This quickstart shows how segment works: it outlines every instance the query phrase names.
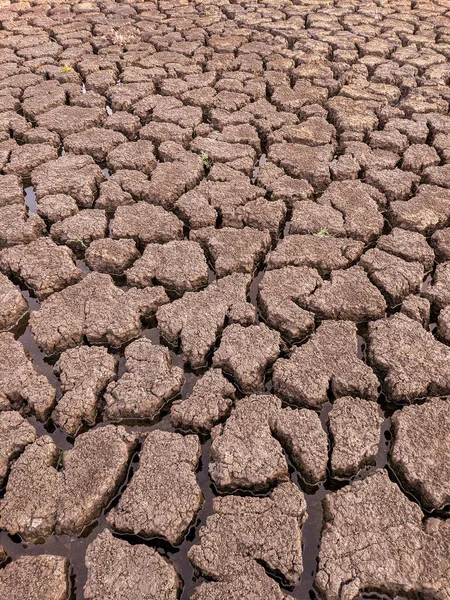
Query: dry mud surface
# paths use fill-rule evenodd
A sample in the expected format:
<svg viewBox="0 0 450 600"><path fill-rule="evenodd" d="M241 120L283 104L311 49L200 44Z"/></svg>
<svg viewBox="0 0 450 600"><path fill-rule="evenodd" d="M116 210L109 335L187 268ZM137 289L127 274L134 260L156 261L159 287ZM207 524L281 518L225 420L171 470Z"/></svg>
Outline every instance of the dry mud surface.
<svg viewBox="0 0 450 600"><path fill-rule="evenodd" d="M364 598L450 600L450 5L448 0L64 0L0 1L0 600L352 600Z"/></svg>

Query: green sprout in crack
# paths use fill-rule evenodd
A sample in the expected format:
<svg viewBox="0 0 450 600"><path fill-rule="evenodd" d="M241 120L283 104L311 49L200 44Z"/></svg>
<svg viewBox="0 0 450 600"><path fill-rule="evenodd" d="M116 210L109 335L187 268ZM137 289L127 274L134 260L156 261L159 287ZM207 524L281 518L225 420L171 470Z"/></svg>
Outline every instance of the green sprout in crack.
<svg viewBox="0 0 450 600"><path fill-rule="evenodd" d="M201 152L200 155L200 157L203 163L205 169L208 173L211 169L213 164L212 161L207 152Z"/></svg>
<svg viewBox="0 0 450 600"><path fill-rule="evenodd" d="M314 234L315 236L320 237L334 237L334 234L330 233L327 227L322 227L318 232Z"/></svg>
<svg viewBox="0 0 450 600"><path fill-rule="evenodd" d="M68 450L65 450L60 453L57 465L57 469L59 470L63 470L65 466L64 463L65 458L68 452Z"/></svg>
<svg viewBox="0 0 450 600"><path fill-rule="evenodd" d="M64 64L61 69L62 73L71 73L74 71L72 67L69 63L64 63Z"/></svg>
<svg viewBox="0 0 450 600"><path fill-rule="evenodd" d="M78 244L84 249L88 248L82 237L79 236L69 241L72 243L77 244Z"/></svg>

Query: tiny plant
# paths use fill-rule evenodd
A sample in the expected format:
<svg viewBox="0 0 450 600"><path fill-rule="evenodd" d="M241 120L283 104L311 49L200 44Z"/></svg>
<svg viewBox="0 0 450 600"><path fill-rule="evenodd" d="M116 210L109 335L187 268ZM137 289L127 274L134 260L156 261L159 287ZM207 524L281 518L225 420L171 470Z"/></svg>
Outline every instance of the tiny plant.
<svg viewBox="0 0 450 600"><path fill-rule="evenodd" d="M78 236L79 237L72 239L74 240L69 240L73 243L79 244L84 250L85 248L86 250L87 246L82 237Z"/></svg>
<svg viewBox="0 0 450 600"><path fill-rule="evenodd" d="M73 69L71 65L65 62L61 69L62 72L65 73L69 73L73 72Z"/></svg>
<svg viewBox="0 0 450 600"><path fill-rule="evenodd" d="M201 152L200 155L200 157L203 163L204 167L207 172L209 172L212 167L212 161L209 156L207 152Z"/></svg>
<svg viewBox="0 0 450 600"><path fill-rule="evenodd" d="M334 237L334 234L330 233L327 227L322 227L318 232L314 234L315 236L320 237Z"/></svg>
<svg viewBox="0 0 450 600"><path fill-rule="evenodd" d="M65 457L69 451L65 450L63 451L62 451L59 457L57 465L57 470L60 471L64 469L64 463Z"/></svg>

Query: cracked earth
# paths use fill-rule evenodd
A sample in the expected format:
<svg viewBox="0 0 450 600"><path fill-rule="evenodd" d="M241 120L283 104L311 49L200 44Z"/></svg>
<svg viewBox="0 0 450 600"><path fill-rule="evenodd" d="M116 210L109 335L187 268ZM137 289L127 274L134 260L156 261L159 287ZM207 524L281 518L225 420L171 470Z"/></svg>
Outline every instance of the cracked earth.
<svg viewBox="0 0 450 600"><path fill-rule="evenodd" d="M447 0L64 0L0 1L0 558L0 600L360 600L364 598L450 600L450 6Z"/></svg>

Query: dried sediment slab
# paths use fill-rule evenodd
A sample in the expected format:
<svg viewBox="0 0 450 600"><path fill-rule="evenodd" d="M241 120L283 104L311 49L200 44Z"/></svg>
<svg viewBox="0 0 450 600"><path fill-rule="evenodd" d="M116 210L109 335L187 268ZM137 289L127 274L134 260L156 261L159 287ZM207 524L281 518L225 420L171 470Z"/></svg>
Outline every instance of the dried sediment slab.
<svg viewBox="0 0 450 600"><path fill-rule="evenodd" d="M214 139L210 137L195 137L190 145L191 150L199 154L206 152L213 163L229 163L237 170L241 170L247 173L250 172L255 162L256 156L255 150L248 144L232 143ZM246 103L250 99L244 96Z"/></svg>
<svg viewBox="0 0 450 600"><path fill-rule="evenodd" d="M430 166L425 169L424 170L421 175L424 183L427 183L440 186L445 188L449 188L450 186L449 180L450 168L449 164L445 164L441 166Z"/></svg>
<svg viewBox="0 0 450 600"><path fill-rule="evenodd" d="M149 140L156 144L160 144L166 141L171 140L183 145L184 147L192 138L192 132L174 123L151 121L142 127L138 117L133 117L137 119L136 128L136 133L139 132L140 139ZM123 112L119 115L125 115L129 113ZM119 113L115 113L114 117ZM172 78L170 81L174 81Z"/></svg>
<svg viewBox="0 0 450 600"><path fill-rule="evenodd" d="M66 194L55 194L53 195L45 196L37 203L36 210L37 214L51 224L58 221L68 218L78 213L79 209L74 199L70 196Z"/></svg>
<svg viewBox="0 0 450 600"><path fill-rule="evenodd" d="M424 269L422 264L418 262L409 262L377 248L374 248L367 251L361 258L359 263L367 272L372 282L383 291L391 304L395 305L400 303L409 294L418 292L422 283L424 275Z"/></svg>
<svg viewBox="0 0 450 600"><path fill-rule="evenodd" d="M440 340L447 344L450 344L450 306L446 306L439 314L437 321L438 325L437 333Z"/></svg>
<svg viewBox="0 0 450 600"><path fill-rule="evenodd" d="M104 110L99 108L86 108L75 106L69 106L63 105L37 116L37 123L40 127L44 127L57 133L63 138L69 135L80 132L91 127L95 127L101 125L106 118L106 114Z"/></svg>
<svg viewBox="0 0 450 600"><path fill-rule="evenodd" d="M52 414L53 421L66 433L73 436L77 433L84 421L92 426L95 422L100 394L111 380L116 377L117 360L109 353L105 347L87 346L82 346L64 351L53 369L60 377L63 395L58 402Z"/></svg>
<svg viewBox="0 0 450 600"><path fill-rule="evenodd" d="M448 432L450 424L450 404L448 399L435 398L421 405L408 406L394 413L392 420L393 440L389 456L390 464L402 483L419 501L427 510L439 509L450 503L450 468L448 460L449 446Z"/></svg>
<svg viewBox="0 0 450 600"><path fill-rule="evenodd" d="M218 497L213 500L213 515L208 517L205 525L200 530L200 543L189 549L188 556L194 566L204 577L219 580L233 572L242 571L242 565L249 560L257 561L272 572L276 572L288 582L292 584L300 579L302 572L302 526L306 520L306 503L302 492L292 482L285 482L276 487L268 497L259 498L238 496L234 495Z"/></svg>
<svg viewBox="0 0 450 600"><path fill-rule="evenodd" d="M106 162L109 168L114 171L125 169L139 170L149 176L157 165L157 161L154 155L154 144L150 141L144 140L140 140L135 142L126 142L119 145L108 153Z"/></svg>
<svg viewBox="0 0 450 600"><path fill-rule="evenodd" d="M140 464L130 483L120 498L119 503L108 515L108 521L117 531L139 535L149 538L154 537L163 537L173 545L181 543L203 501L203 495L196 480L195 471L201 452L198 436L185 436L175 433L156 430L148 434L140 454Z"/></svg>
<svg viewBox="0 0 450 600"><path fill-rule="evenodd" d="M94 240L90 245L85 254L85 260L90 269L96 271L116 275L120 275L133 264L134 261L140 257L140 254L133 239L121 239L117 240L108 238Z"/></svg>
<svg viewBox="0 0 450 600"><path fill-rule="evenodd" d="M96 209L85 209L72 216L56 222L50 227L50 236L60 243L65 244L76 249L84 248L94 240L104 238L107 232L108 221L104 210Z"/></svg>
<svg viewBox="0 0 450 600"><path fill-rule="evenodd" d="M125 238L131 238L138 242L143 244L154 243L163 243L183 237L183 223L177 217L160 206L155 206L145 202L138 202L131 205L119 206L110 225L112 237L116 239Z"/></svg>
<svg viewBox="0 0 450 600"><path fill-rule="evenodd" d="M109 180L103 182L100 186L100 192L95 204L96 208L105 210L112 215L119 206L132 205L140 196L142 187L148 183L146 176L138 171L121 171L112 175ZM129 173L128 180L125 179L125 173Z"/></svg>
<svg viewBox="0 0 450 600"><path fill-rule="evenodd" d="M320 418L314 410L286 408L279 411L271 425L273 434L280 442L296 467L306 481L313 484L325 479L328 460L328 440L327 435L321 424Z"/></svg>
<svg viewBox="0 0 450 600"><path fill-rule="evenodd" d="M263 259L270 248L271 241L270 234L266 231L260 231L247 226L242 229L227 227L220 229L209 227L191 231L191 239L199 242L206 248L218 277L222 277L234 273L253 273L256 267Z"/></svg>
<svg viewBox="0 0 450 600"><path fill-rule="evenodd" d="M201 183L200 185L181 196L174 205L174 211L186 224L191 229L196 229L206 227L214 226L217 220L217 211L209 203L209 194L205 193L204 187Z"/></svg>
<svg viewBox="0 0 450 600"><path fill-rule="evenodd" d="M306 299L318 288L322 285L322 279L316 270L308 267L298 267L288 266L286 267L265 272L258 289L258 302L266 321L269 326L277 330L289 341L295 341L300 340L313 331L315 327L315 320L313 314L300 306L306 305Z"/></svg>
<svg viewBox="0 0 450 600"><path fill-rule="evenodd" d="M320 208L323 212L329 207L339 212L343 219L344 235L367 243L382 233L384 220L379 208L383 208L386 201L383 195L373 187L360 181L336 181L331 183L317 201ZM324 221L322 227L328 224Z"/></svg>
<svg viewBox="0 0 450 600"><path fill-rule="evenodd" d="M328 399L328 392L330 388L335 397L351 395L373 400L377 399L378 379L372 371L357 355L358 350L356 325L348 321L327 321L321 324L305 345L295 347L289 359L278 359L273 366L273 379L275 392L298 405L319 409Z"/></svg>
<svg viewBox="0 0 450 600"><path fill-rule="evenodd" d="M233 564L234 569L222 575L220 581L204 582L196 588L190 600L238 600L242 598L250 599L279 600L288 600L293 597L285 595L277 583L270 577L266 573L264 568L250 559L244 559L238 564Z"/></svg>
<svg viewBox="0 0 450 600"><path fill-rule="evenodd" d="M220 345L213 355L213 365L221 368L232 375L240 389L245 393L249 393L264 390L264 379L266 371L279 356L281 339L279 333L268 328L265 324L261 324L244 327L238 324L232 324L225 328L220 341Z"/></svg>
<svg viewBox="0 0 450 600"><path fill-rule="evenodd" d="M241 222L244 226L248 226L263 231L268 231L272 236L276 236L280 230L285 219L287 211L286 206L282 200L273 200L269 201L264 198L260 197L257 200L249 202L246 204L237 208L235 214L235 218Z"/></svg>
<svg viewBox="0 0 450 600"><path fill-rule="evenodd" d="M221 332L227 319L232 322L247 324L253 323L255 319L255 311L253 306L247 302L246 297L251 279L249 275L236 273L211 284L203 290L198 292L186 292L182 298L176 300L164 307L159 308L156 315L159 329L164 337L172 344L180 344L183 352L192 367L196 368L204 366L208 352L212 349L217 337Z"/></svg>
<svg viewBox="0 0 450 600"><path fill-rule="evenodd" d="M28 444L33 443L36 437L36 431L34 427L16 411L4 411L0 413L0 486L2 485L8 472L11 461L19 455Z"/></svg>
<svg viewBox="0 0 450 600"><path fill-rule="evenodd" d="M69 248L56 245L50 238L44 237L25 245L19 245L0 251L0 268L5 274L19 277L36 295L40 300L80 280L82 276L82 271L75 266L72 253Z"/></svg>
<svg viewBox="0 0 450 600"><path fill-rule="evenodd" d="M450 348L438 341L416 321L409 318L403 314L395 314L392 318L380 320L369 324L369 333L368 356L369 362L383 377L383 388L387 395L389 400L393 402L409 402L429 395L436 396L450 394Z"/></svg>
<svg viewBox="0 0 450 600"><path fill-rule="evenodd" d="M268 157L272 161L284 169L290 175L297 178L305 179L318 191L324 190L331 183L330 172L330 164L333 157L333 146L330 144L317 147L312 147L300 144L285 143L281 144L275 144L270 147Z"/></svg>
<svg viewBox="0 0 450 600"><path fill-rule="evenodd" d="M0 273L0 331L5 331L11 329L28 311L28 303L13 283L4 275ZM1 257L2 253L0 253L0 266L1 264Z"/></svg>
<svg viewBox="0 0 450 600"><path fill-rule="evenodd" d="M434 148L425 144L413 144L403 153L402 168L407 171L412 171L420 175L423 170L440 164L440 157Z"/></svg>
<svg viewBox="0 0 450 600"><path fill-rule="evenodd" d="M285 204L280 200L273 200L269 201L263 198L264 191L261 187L250 184L247 178L234 171L232 178L228 181L202 181L198 186L186 193L178 199L174 206L175 211L192 230L215 225L219 215L223 226L241 228L245 226L249 226L259 230L267 230L273 233L277 232L286 214Z"/></svg>
<svg viewBox="0 0 450 600"><path fill-rule="evenodd" d="M386 302L382 294L370 281L362 267L354 266L344 270L331 271L331 280L323 282L305 301L307 308L317 314L320 318L362 321L380 318L384 316L386 309Z"/></svg>
<svg viewBox="0 0 450 600"><path fill-rule="evenodd" d="M203 251L197 242L186 240L177 240L162 244L151 244L147 245L141 258L135 262L133 266L125 272L128 284L143 287L151 285L156 281L167 289L182 293L186 291L193 291L207 284L208 278L208 266Z"/></svg>
<svg viewBox="0 0 450 600"><path fill-rule="evenodd" d="M424 235L416 232L410 231L396 227L388 235L384 235L379 238L377 245L378 249L392 254L410 262L418 262L423 264L425 270L430 270L433 266L435 258L434 252Z"/></svg>
<svg viewBox="0 0 450 600"><path fill-rule="evenodd" d="M366 170L365 178L366 182L380 190L386 197L390 203L390 207L403 203L414 201L414 199L408 200L414 192L414 187L420 183L420 177L410 172L403 171L397 168L382 169L376 168ZM403 224L394 219L396 225L403 226ZM392 216L392 212L389 214Z"/></svg>
<svg viewBox="0 0 450 600"><path fill-rule="evenodd" d="M397 226L413 231L425 234L430 234L437 229L446 226L450 217L450 190L434 185L423 184L419 186L417 194L411 199L406 201L400 200L392 202L389 209L390 214L393 221Z"/></svg>
<svg viewBox="0 0 450 600"><path fill-rule="evenodd" d="M428 329L430 322L430 315L431 307L428 299L414 295L410 295L403 300L401 308L401 313L405 314L408 317L419 322L425 329Z"/></svg>
<svg viewBox="0 0 450 600"><path fill-rule="evenodd" d="M313 195L313 187L304 179L299 179L293 178L285 174L284 170L278 167L272 163L268 162L260 168L258 175L258 184L267 189L271 196L271 200L283 201L286 205L290 207L294 204L296 200L300 200L305 201Z"/></svg>
<svg viewBox="0 0 450 600"><path fill-rule="evenodd" d="M379 413L378 404L357 398L349 397L342 397L335 401L329 415L329 427L333 442L333 446L331 458L331 469L333 476L342 477L350 477L366 466L375 464L375 459L379 448L381 427L383 420Z"/></svg>
<svg viewBox="0 0 450 600"><path fill-rule="evenodd" d="M135 436L127 433L122 427L107 426L87 432L77 437L73 449L62 455L49 436L40 437L27 447L11 468L4 498L0 502L0 526L11 534L20 534L23 539L34 541L53 533L75 535L97 518L102 510L113 497L125 476L130 458L135 446ZM62 470L56 470L59 460L62 466Z"/></svg>
<svg viewBox="0 0 450 600"><path fill-rule="evenodd" d="M163 162L158 163L152 173L150 182L146 189L143 199L153 204L159 205L167 209L171 209L180 196L197 185L204 175L204 168L203 163L199 155L187 151L178 143L171 141L165 141L159 145L158 152L159 157ZM184 107L183 110L187 110L191 109L195 111L200 109L193 107Z"/></svg>
<svg viewBox="0 0 450 600"><path fill-rule="evenodd" d="M319 146L334 142L336 135L336 131L334 126L327 122L325 118L317 116L312 116L299 124L294 126L282 127L281 129L274 132L269 136L269 143L286 141L299 143L310 146ZM283 90L283 96L289 90ZM276 95L276 90L273 91Z"/></svg>
<svg viewBox="0 0 450 600"><path fill-rule="evenodd" d="M102 509L111 501L125 478L131 457L136 447L136 434L127 432L122 427L106 426L81 435L76 439L73 449L62 456L63 489L57 507L57 519L55 533L59 535L64 534L75 535L100 515Z"/></svg>
<svg viewBox="0 0 450 600"><path fill-rule="evenodd" d="M326 600L343 600L357 597L361 593L381 593L392 597L412 595L439 598L449 598L448 580L450 537L450 522L436 519L426 519L417 504L409 501L396 484L390 480L386 471L380 470L363 480L355 482L334 493L327 496L323 502L324 518L318 568L315 585L320 595Z"/></svg>
<svg viewBox="0 0 450 600"><path fill-rule="evenodd" d="M236 405L225 424L216 426L212 431L211 457L209 467L209 472L212 480L219 489L225 491L232 491L238 489L250 489L257 492L266 490L278 482L287 480L289 476L287 464L280 443L272 436L271 423L275 421L277 414L281 409L281 401L273 395L254 395L237 401Z"/></svg>
<svg viewBox="0 0 450 600"><path fill-rule="evenodd" d="M436 307L440 309L447 307L450 303L450 261L448 261L437 265L434 275L432 285L422 291L422 295L426 298Z"/></svg>
<svg viewBox="0 0 450 600"><path fill-rule="evenodd" d="M129 600L177 600L181 583L179 576L171 563L154 549L143 544L132 545L125 541L114 537L106 528L87 548L85 562L88 573L84 591L84 598L91 600L104 600L116 598L125 598Z"/></svg>
<svg viewBox="0 0 450 600"><path fill-rule="evenodd" d="M338 236L342 237L346 235L346 230L344 224L344 219L343 214L328 204L320 205L316 201L302 200L295 203L293 207L292 218L289 224L289 234L316 234L326 229L330 236Z"/></svg>
<svg viewBox="0 0 450 600"><path fill-rule="evenodd" d="M431 237L430 243L434 250L438 259L444 261L450 260L450 227L436 231Z"/></svg>
<svg viewBox="0 0 450 600"><path fill-rule="evenodd" d="M198 432L206 432L212 429L212 427L230 413L234 400L235 388L223 375L220 369L209 369L202 378L197 381L190 395L184 400L174 402L171 408L170 419L173 427Z"/></svg>
<svg viewBox="0 0 450 600"><path fill-rule="evenodd" d="M127 141L124 135L118 132L104 128L91 128L78 133L74 133L67 136L64 140L64 148L69 152L79 155L89 155L96 161L100 162L105 160L109 152L121 144Z"/></svg>
<svg viewBox="0 0 450 600"><path fill-rule="evenodd" d="M0 570L0 597L10 600L68 600L70 592L69 567L69 561L67 557L44 554L37 556L21 556Z"/></svg>
<svg viewBox="0 0 450 600"><path fill-rule="evenodd" d="M13 204L0 207L0 248L32 242L45 233L45 223L40 217L34 214L28 214L24 204Z"/></svg>
<svg viewBox="0 0 450 600"><path fill-rule="evenodd" d="M72 197L81 208L87 208L92 206L96 197L100 183L107 180L100 167L96 164L91 156L85 155L66 154L56 160L44 163L33 170L31 177L32 183L35 189L36 197L39 201L47 196L51 196L59 194L64 194Z"/></svg>
<svg viewBox="0 0 450 600"><path fill-rule="evenodd" d="M141 319L149 317L162 304L167 303L168 299L162 287L148 287L141 290L133 289L125 292L114 285L112 278L108 275L94 272L88 275L78 283L54 294L44 301L39 310L34 312L30 318L30 327L39 346L49 355L81 344L85 336L90 343L107 343L117 347L140 334L142 327Z"/></svg>
<svg viewBox="0 0 450 600"><path fill-rule="evenodd" d="M0 404L3 409L21 409L23 404L28 405L23 409L26 411L30 410L35 413L38 419L45 422L55 402L56 392L45 376L38 374L21 343L15 340L11 333L0 333L0 355L2 359L0 363Z"/></svg>
<svg viewBox="0 0 450 600"><path fill-rule="evenodd" d="M12 149L9 161L4 170L7 173L11 173L23 177L28 177L34 169L43 163L58 159L58 150L53 145L45 143L34 143L32 144L24 144Z"/></svg>
<svg viewBox="0 0 450 600"><path fill-rule="evenodd" d="M360 257L364 248L363 242L358 241L347 238L324 237L313 235L295 235L288 236L281 240L276 248L268 257L267 264L267 269L275 269L287 266L303 266L315 268L322 274L326 274L335 269L342 269L348 267Z"/></svg>
<svg viewBox="0 0 450 600"><path fill-rule="evenodd" d="M103 414L104 419L116 421L122 419L153 419L168 399L172 399L180 390L184 379L183 370L179 367L173 366L171 357L167 348L154 344L146 338L141 338L128 345L125 350L126 371L118 381L110 383L104 396L105 404Z"/></svg>
<svg viewBox="0 0 450 600"><path fill-rule="evenodd" d="M10 174L8 175L0 175L0 207L15 204L23 205L24 198L23 189L20 178L15 175Z"/></svg>

